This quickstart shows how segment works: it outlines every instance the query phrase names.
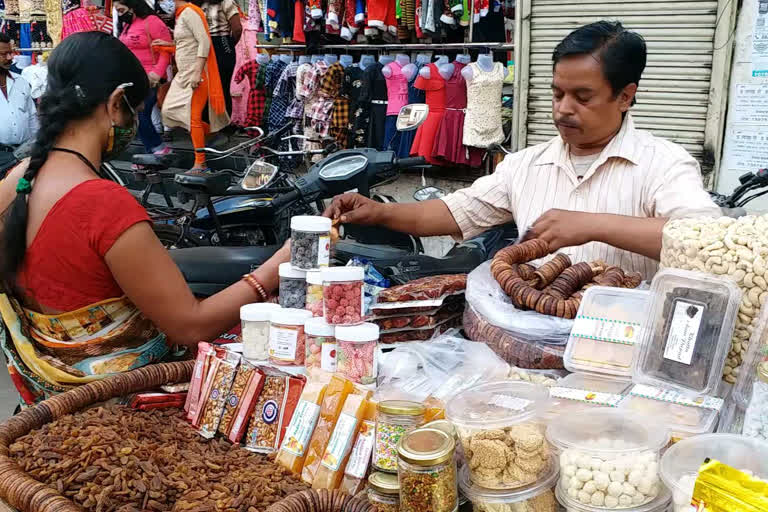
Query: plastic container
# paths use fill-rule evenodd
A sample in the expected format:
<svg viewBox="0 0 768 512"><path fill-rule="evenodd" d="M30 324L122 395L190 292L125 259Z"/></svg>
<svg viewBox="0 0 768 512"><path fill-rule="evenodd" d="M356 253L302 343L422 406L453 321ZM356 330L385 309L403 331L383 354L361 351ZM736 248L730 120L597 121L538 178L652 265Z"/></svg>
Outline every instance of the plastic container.
<svg viewBox="0 0 768 512"><path fill-rule="evenodd" d="M400 400L388 400L377 403L377 409L372 464L374 468L380 471L395 473L397 469L397 446L401 438L406 434L424 423L426 408L422 403Z"/></svg>
<svg viewBox="0 0 768 512"><path fill-rule="evenodd" d="M376 383L377 374L377 348L379 337L379 326L370 322L353 326L338 326L335 331L337 346L336 368L338 372L354 382L367 385Z"/></svg>
<svg viewBox="0 0 768 512"><path fill-rule="evenodd" d="M280 309L280 305L268 303L257 303L245 305L240 308L242 347L243 356L248 359L260 361L264 361L268 359L270 318L273 312Z"/></svg>
<svg viewBox="0 0 768 512"><path fill-rule="evenodd" d="M716 431L717 433L742 434L745 414L745 407L733 399L729 399L726 403L720 415Z"/></svg>
<svg viewBox="0 0 768 512"><path fill-rule="evenodd" d="M552 403L546 418L551 421L561 416L592 409L596 407L618 407L624 398L624 393L632 386L629 380L606 376L600 376L582 373L573 373L563 378L554 386L550 387L550 395Z"/></svg>
<svg viewBox="0 0 768 512"><path fill-rule="evenodd" d="M363 294L364 268L351 266L324 269L322 273L324 298L323 305L326 322L332 325L356 325L364 322L364 306Z"/></svg>
<svg viewBox="0 0 768 512"><path fill-rule="evenodd" d="M291 264L295 269L309 270L318 269L329 266L331 245L331 236L332 220L326 217L318 216L293 216L291 220Z"/></svg>
<svg viewBox="0 0 768 512"><path fill-rule="evenodd" d="M332 373L336 371L336 357L337 349L334 326L328 325L323 318L310 318L305 321L304 328L306 338L305 365L308 368L320 368L325 371Z"/></svg>
<svg viewBox="0 0 768 512"><path fill-rule="evenodd" d="M661 460L660 470L662 480L672 492L675 512L688 512L692 510L690 504L699 468L706 458L715 459L736 469L749 471L762 480L768 480L768 442L731 434L708 434L680 441L667 450Z"/></svg>
<svg viewBox="0 0 768 512"><path fill-rule="evenodd" d="M318 270L311 270L306 273L306 291L305 308L312 313L313 317L323 317L323 286L322 271Z"/></svg>
<svg viewBox="0 0 768 512"><path fill-rule="evenodd" d="M425 424L422 428L436 429L444 432L454 439L456 448L454 457L456 461L458 470L460 471L464 464L464 459L462 446L455 427L450 421L443 419L438 419Z"/></svg>
<svg viewBox="0 0 768 512"><path fill-rule="evenodd" d="M595 286L587 289L581 302L564 355L564 365L569 371L632 378L632 363L635 350L639 345L651 295L648 290L634 290L609 287Z"/></svg>
<svg viewBox="0 0 768 512"><path fill-rule="evenodd" d="M547 387L556 386L559 380L570 374L565 370L540 370L519 368L511 365L508 378L510 380L530 382L534 384L543 385Z"/></svg>
<svg viewBox="0 0 768 512"><path fill-rule="evenodd" d="M449 434L437 429L419 428L405 435L398 444L398 477L400 484L400 512L454 512L458 507L457 467L454 459L455 441Z"/></svg>
<svg viewBox="0 0 768 512"><path fill-rule="evenodd" d="M400 512L400 499L399 492L400 488L397 475L379 472L372 472L368 478L368 500L374 507L375 512Z"/></svg>
<svg viewBox="0 0 768 512"><path fill-rule="evenodd" d="M279 303L283 308L302 309L305 307L306 295L306 272L292 267L290 263L283 263L279 265Z"/></svg>
<svg viewBox="0 0 768 512"><path fill-rule="evenodd" d="M544 436L543 414L548 410L550 404L549 393L546 387L525 382L503 381L479 385L458 394L447 403L446 417L456 427L465 455L465 462L471 469L470 477L474 483L489 489L514 489L533 483L550 470L550 451Z"/></svg>
<svg viewBox="0 0 768 512"><path fill-rule="evenodd" d="M756 369L757 377L753 384L752 392L749 403L746 408L743 429L743 435L768 441L768 362L761 362Z"/></svg>
<svg viewBox="0 0 768 512"><path fill-rule="evenodd" d="M671 495L667 489L662 488L660 494L653 500L643 505L637 506L622 507L612 508L598 507L591 504L584 504L565 495L560 487L556 487L555 493L558 501L564 508L566 512L604 512L607 510L615 510L623 512L669 512L671 504Z"/></svg>
<svg viewBox="0 0 768 512"><path fill-rule="evenodd" d="M762 307L760 313L760 315L755 325L751 336L749 340L749 345L747 349L735 383L732 395L734 400L738 400L745 408L750 401L754 390L754 384L760 381L758 367L763 363L768 362L768 307Z"/></svg>
<svg viewBox="0 0 768 512"><path fill-rule="evenodd" d="M468 466L459 471L459 485L462 492L472 503L474 512L557 512L560 508L556 500L554 490L558 476L556 464L553 460L549 473L534 484L511 491L497 490L490 490L472 483L470 478Z"/></svg>
<svg viewBox="0 0 768 512"><path fill-rule="evenodd" d="M633 365L633 381L663 388L674 388L685 392L705 395L714 393L721 379L726 357L731 347L731 339L742 294L737 284L730 280L707 274L666 268L657 273L651 284L651 302L642 344Z"/></svg>
<svg viewBox="0 0 768 512"><path fill-rule="evenodd" d="M569 421L550 422L546 432L547 439L559 454L560 476L558 485L561 493L572 501L611 510L619 508L638 507L651 502L664 492L658 474L658 464L661 450L668 444L669 435L664 427L644 417L635 416L623 410L599 408L567 416Z"/></svg>
<svg viewBox="0 0 768 512"><path fill-rule="evenodd" d="M305 357L305 336L304 325L307 319L311 317L311 313L302 309L289 309L283 308L273 312L270 317L270 330L269 361L273 364L278 365L299 366L304 365Z"/></svg>

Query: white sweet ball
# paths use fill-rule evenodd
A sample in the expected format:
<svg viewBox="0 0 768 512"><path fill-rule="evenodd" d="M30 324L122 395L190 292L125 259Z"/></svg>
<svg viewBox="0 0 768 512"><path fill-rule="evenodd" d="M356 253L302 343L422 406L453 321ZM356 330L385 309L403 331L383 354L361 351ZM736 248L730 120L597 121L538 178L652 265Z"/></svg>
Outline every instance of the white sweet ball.
<svg viewBox="0 0 768 512"><path fill-rule="evenodd" d="M595 493L597 490L597 488L595 483L592 479L584 484L583 490L588 493L591 494Z"/></svg>
<svg viewBox="0 0 768 512"><path fill-rule="evenodd" d="M612 482L608 485L607 491L609 495L617 498L622 494L622 490L623 488L622 483L616 482Z"/></svg>
<svg viewBox="0 0 768 512"><path fill-rule="evenodd" d="M564 452L560 454L559 458L561 467L564 467L570 464L571 464L571 460L570 453L569 451L564 451Z"/></svg>
<svg viewBox="0 0 768 512"><path fill-rule="evenodd" d="M628 478L628 482L634 486L638 486L643 478L644 476L642 472L638 471L633 471L629 474Z"/></svg>
<svg viewBox="0 0 768 512"><path fill-rule="evenodd" d="M605 473L600 472L593 475L593 479L595 483L597 489L601 491L606 491L610 483L610 477Z"/></svg>
<svg viewBox="0 0 768 512"><path fill-rule="evenodd" d="M630 496L622 494L619 498L619 505L623 507L628 507L632 505L632 499Z"/></svg>
<svg viewBox="0 0 768 512"><path fill-rule="evenodd" d="M605 501L605 494L602 492L598 491L591 495L591 504L598 507L603 506Z"/></svg>
<svg viewBox="0 0 768 512"><path fill-rule="evenodd" d="M633 485L625 481L622 485L622 490L623 494L625 494L629 496L634 496L637 492L637 491Z"/></svg>
<svg viewBox="0 0 768 512"><path fill-rule="evenodd" d="M580 490L583 486L583 482L575 476L574 476L570 478L568 487L573 489Z"/></svg>
<svg viewBox="0 0 768 512"><path fill-rule="evenodd" d="M612 461L603 461L600 467L600 471L607 474L614 470L616 468L615 467Z"/></svg>
<svg viewBox="0 0 768 512"><path fill-rule="evenodd" d="M604 505L608 508L611 509L618 507L619 501L617 497L611 496L610 495L605 497Z"/></svg>
<svg viewBox="0 0 768 512"><path fill-rule="evenodd" d="M589 504L591 501L591 495L585 491L581 490L578 494L578 500L581 502L585 504Z"/></svg>
<svg viewBox="0 0 768 512"><path fill-rule="evenodd" d="M625 476L623 472L618 470L616 471L612 471L609 476L611 481L614 482L622 482L625 480Z"/></svg>
<svg viewBox="0 0 768 512"><path fill-rule="evenodd" d="M580 467L578 468L590 469L591 467L591 457L590 457L586 455L581 455L576 462L576 464Z"/></svg>
<svg viewBox="0 0 768 512"><path fill-rule="evenodd" d="M591 462L590 467L593 471L599 471L601 468L603 462L601 459L597 458L592 458Z"/></svg>
<svg viewBox="0 0 768 512"><path fill-rule="evenodd" d="M573 499L578 499L578 496L579 490L571 487L572 488L569 488L567 492L569 497Z"/></svg>
<svg viewBox="0 0 768 512"><path fill-rule="evenodd" d="M645 495L650 495L653 484L651 479L647 477L643 477L637 487L637 490L641 493Z"/></svg>
<svg viewBox="0 0 768 512"><path fill-rule="evenodd" d="M646 468L646 474L650 475L654 475L658 474L659 467L658 462L654 461L652 461L647 463Z"/></svg>
<svg viewBox="0 0 768 512"><path fill-rule="evenodd" d="M568 477L570 477L575 476L577 469L576 465L570 464L566 464L568 465L563 466L563 474Z"/></svg>
<svg viewBox="0 0 768 512"><path fill-rule="evenodd" d="M575 476L577 478L583 482L588 482L586 481L592 480L592 473L589 469L581 468L579 469L578 469Z"/></svg>
<svg viewBox="0 0 768 512"><path fill-rule="evenodd" d="M647 499L646 496L640 493L636 493L632 498L633 504L636 505L640 505L644 503Z"/></svg>

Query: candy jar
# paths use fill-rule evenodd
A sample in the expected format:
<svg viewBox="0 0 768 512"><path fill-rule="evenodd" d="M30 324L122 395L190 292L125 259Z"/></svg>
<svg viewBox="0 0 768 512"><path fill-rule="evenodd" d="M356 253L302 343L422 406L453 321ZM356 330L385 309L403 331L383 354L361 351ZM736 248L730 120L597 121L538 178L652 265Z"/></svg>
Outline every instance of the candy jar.
<svg viewBox="0 0 768 512"><path fill-rule="evenodd" d="M374 512L399 512L400 508L399 485L398 477L392 474L377 472L372 472L368 479L368 501L373 507Z"/></svg>
<svg viewBox="0 0 768 512"><path fill-rule="evenodd" d="M377 375L377 348L379 336L379 326L371 323L366 323L354 326L336 326L337 358L337 371L354 382L364 384L375 384Z"/></svg>
<svg viewBox="0 0 768 512"><path fill-rule="evenodd" d="M280 305L269 303L246 304L240 308L241 328L241 334L243 345L243 356L248 359L262 361L267 360L268 356L269 338L269 323L271 314L276 310L280 309Z"/></svg>
<svg viewBox="0 0 768 512"><path fill-rule="evenodd" d="M279 304L284 308L302 309L305 307L306 293L306 272L298 269L294 269L291 264L286 262L279 265Z"/></svg>
<svg viewBox="0 0 768 512"><path fill-rule="evenodd" d="M303 365L305 360L305 338L304 325L307 319L311 317L311 313L302 309L290 309L282 308L273 312L270 317L270 330L269 361L276 365Z"/></svg>
<svg viewBox="0 0 768 512"><path fill-rule="evenodd" d="M426 408L422 403L400 400L387 400L378 403L377 408L372 465L376 470L393 473L397 472L397 446L401 438L406 434L424 423Z"/></svg>
<svg viewBox="0 0 768 512"><path fill-rule="evenodd" d="M319 270L313 270L306 273L306 295L305 308L312 313L314 317L323 317L323 285L322 272Z"/></svg>
<svg viewBox="0 0 768 512"><path fill-rule="evenodd" d="M330 256L331 238L330 234L332 225L331 219L320 216L294 216L291 220L291 264L294 268L305 270L319 269L329 265Z"/></svg>
<svg viewBox="0 0 768 512"><path fill-rule="evenodd" d="M305 323L306 346L305 357L305 366L308 368L320 368L328 372L336 372L336 362L337 346L334 334L335 328L325 322L324 318L309 318Z"/></svg>
<svg viewBox="0 0 768 512"><path fill-rule="evenodd" d="M438 429L419 428L405 435L398 444L398 477L400 484L400 512L454 512L458 506L457 468L454 458L455 442L453 437Z"/></svg>
<svg viewBox="0 0 768 512"><path fill-rule="evenodd" d="M322 273L323 280L324 312L326 322L332 325L356 325L364 322L364 312L363 291L364 271L362 267L349 266L324 269Z"/></svg>

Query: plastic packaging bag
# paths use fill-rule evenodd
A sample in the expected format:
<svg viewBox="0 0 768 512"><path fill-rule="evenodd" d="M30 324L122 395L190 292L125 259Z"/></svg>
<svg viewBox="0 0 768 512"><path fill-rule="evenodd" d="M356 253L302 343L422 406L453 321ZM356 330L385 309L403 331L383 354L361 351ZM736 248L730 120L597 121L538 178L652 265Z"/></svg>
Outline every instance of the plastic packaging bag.
<svg viewBox="0 0 768 512"><path fill-rule="evenodd" d="M402 285L396 286L380 292L377 298L377 303L395 303L438 299L447 296L462 293L466 287L467 278L467 274L452 274L448 275L431 276L414 280Z"/></svg>
<svg viewBox="0 0 768 512"><path fill-rule="evenodd" d="M353 496L365 489L366 477L371 462L374 443L376 408L376 403L367 399L356 438L344 470L344 475L339 488L348 495Z"/></svg>
<svg viewBox="0 0 768 512"><path fill-rule="evenodd" d="M320 408L326 388L324 382L310 382L305 387L289 425L284 439L277 457L276 462L297 475L301 472L305 459L306 450L320 414Z"/></svg>

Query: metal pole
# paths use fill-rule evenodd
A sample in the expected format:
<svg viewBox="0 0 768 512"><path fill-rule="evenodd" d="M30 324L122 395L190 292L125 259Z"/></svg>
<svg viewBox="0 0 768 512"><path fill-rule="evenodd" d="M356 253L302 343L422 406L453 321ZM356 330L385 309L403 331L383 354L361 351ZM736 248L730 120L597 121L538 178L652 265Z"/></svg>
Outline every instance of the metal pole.
<svg viewBox="0 0 768 512"><path fill-rule="evenodd" d="M469 29L469 39L468 43L472 44L473 42L473 29L475 21L474 20L474 14L475 0L470 0L470 6Z"/></svg>

